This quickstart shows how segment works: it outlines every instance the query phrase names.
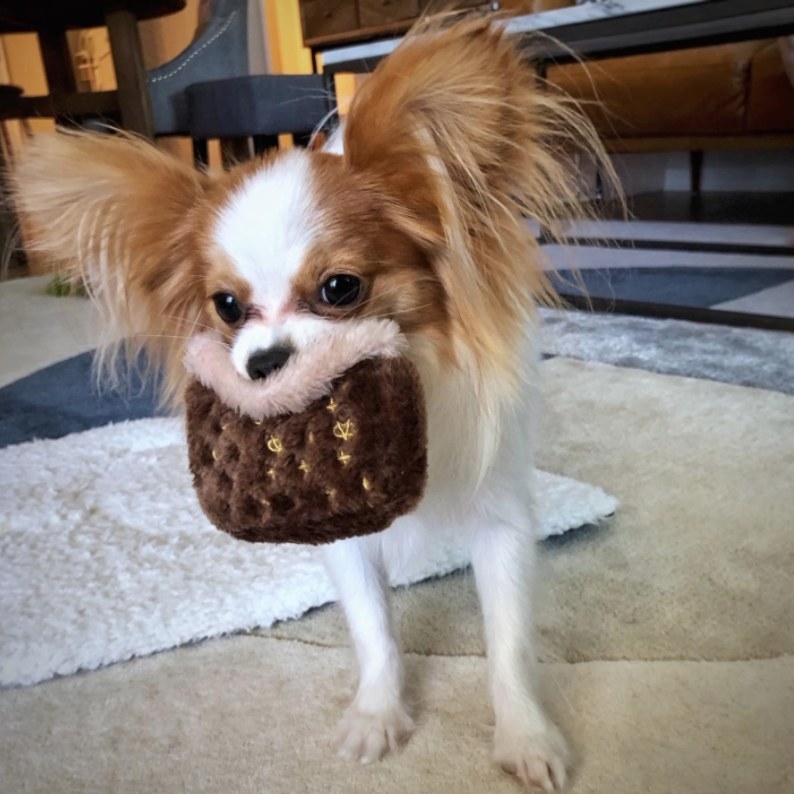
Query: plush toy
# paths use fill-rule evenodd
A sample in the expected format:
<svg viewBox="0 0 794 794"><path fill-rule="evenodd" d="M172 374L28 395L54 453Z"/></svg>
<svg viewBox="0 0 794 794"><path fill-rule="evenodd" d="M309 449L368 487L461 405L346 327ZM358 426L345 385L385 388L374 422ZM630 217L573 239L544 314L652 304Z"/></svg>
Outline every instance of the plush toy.
<svg viewBox="0 0 794 794"><path fill-rule="evenodd" d="M393 322L372 320L347 330L344 326L293 354L284 367L260 382L242 378L231 364L228 348L213 334L203 334L190 343L185 364L194 377L186 392L187 433L190 465L198 498L204 512L218 528L245 541L317 544L385 530L395 518L414 509L423 494L427 467L426 419L423 394L416 367L401 354L404 342Z"/></svg>

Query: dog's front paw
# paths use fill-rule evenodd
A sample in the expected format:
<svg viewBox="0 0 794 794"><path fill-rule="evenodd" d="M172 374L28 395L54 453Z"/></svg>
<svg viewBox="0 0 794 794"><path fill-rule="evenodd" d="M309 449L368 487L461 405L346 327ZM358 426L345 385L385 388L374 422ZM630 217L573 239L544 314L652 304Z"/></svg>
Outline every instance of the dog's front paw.
<svg viewBox="0 0 794 794"><path fill-rule="evenodd" d="M524 784L542 789L546 792L554 792L563 788L566 780L566 768L569 758L569 753L565 740L554 725L548 724L542 731L514 730L497 727L494 740L494 758L503 770L518 777Z"/></svg>
<svg viewBox="0 0 794 794"><path fill-rule="evenodd" d="M337 730L337 746L339 755L346 759L368 764L378 760L388 751L395 751L399 745L412 731L414 727L413 721L401 704L385 710L370 712L363 710L355 701L347 709L340 721Z"/></svg>

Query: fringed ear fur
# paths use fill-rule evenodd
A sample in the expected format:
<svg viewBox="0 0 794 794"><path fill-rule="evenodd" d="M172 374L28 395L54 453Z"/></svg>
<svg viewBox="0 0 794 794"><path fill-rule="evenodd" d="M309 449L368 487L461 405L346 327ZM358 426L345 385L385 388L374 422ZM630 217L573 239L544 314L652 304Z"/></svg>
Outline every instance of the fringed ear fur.
<svg viewBox="0 0 794 794"><path fill-rule="evenodd" d="M191 212L206 189L207 177L141 139L125 134L102 134L83 132L61 132L36 138L25 149L11 175L15 203L25 229L26 245L49 267L84 283L102 313L103 346L100 358L112 380L119 360L119 342L126 348L126 361L134 361L144 345L152 368L165 367L164 399L170 402L179 397L183 378L181 360L185 342L200 319L205 299L199 288L201 277L192 245Z"/></svg>
<svg viewBox="0 0 794 794"><path fill-rule="evenodd" d="M422 23L384 60L354 98L345 131L345 157L351 168L373 174L394 203L394 215L400 226L431 250L438 276L444 285L456 331L473 355L477 369L485 373L497 372L512 378L520 365L515 359L516 342L535 301L554 299L537 244L527 225L528 218L550 228L560 219L583 212L574 166L576 150L593 154L609 177L613 172L592 125L570 100L548 90L536 75L526 55L504 31L504 19L479 19L444 28Z"/></svg>

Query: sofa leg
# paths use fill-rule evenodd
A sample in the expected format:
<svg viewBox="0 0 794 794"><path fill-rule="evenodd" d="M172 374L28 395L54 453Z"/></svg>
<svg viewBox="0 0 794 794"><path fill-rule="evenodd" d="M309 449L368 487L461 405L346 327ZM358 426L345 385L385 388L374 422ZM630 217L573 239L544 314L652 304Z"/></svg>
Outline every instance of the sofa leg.
<svg viewBox="0 0 794 794"><path fill-rule="evenodd" d="M702 150L695 150L689 152L690 166L690 192L693 197L699 197L701 192L701 187L704 153Z"/></svg>
<svg viewBox="0 0 794 794"><path fill-rule="evenodd" d="M597 203L602 203L604 199L604 191L603 176L600 167L596 167L595 175L594 198Z"/></svg>

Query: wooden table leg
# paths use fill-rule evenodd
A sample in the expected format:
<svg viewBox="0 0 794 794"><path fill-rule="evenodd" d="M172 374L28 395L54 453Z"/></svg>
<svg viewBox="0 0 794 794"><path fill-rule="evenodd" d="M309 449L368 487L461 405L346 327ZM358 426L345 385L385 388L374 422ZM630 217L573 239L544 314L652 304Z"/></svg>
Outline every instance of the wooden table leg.
<svg viewBox="0 0 794 794"><path fill-rule="evenodd" d="M138 133L150 139L154 139L154 127L152 111L143 59L140 37L136 17L127 10L116 10L106 14L106 22L115 69L122 126L127 130Z"/></svg>

